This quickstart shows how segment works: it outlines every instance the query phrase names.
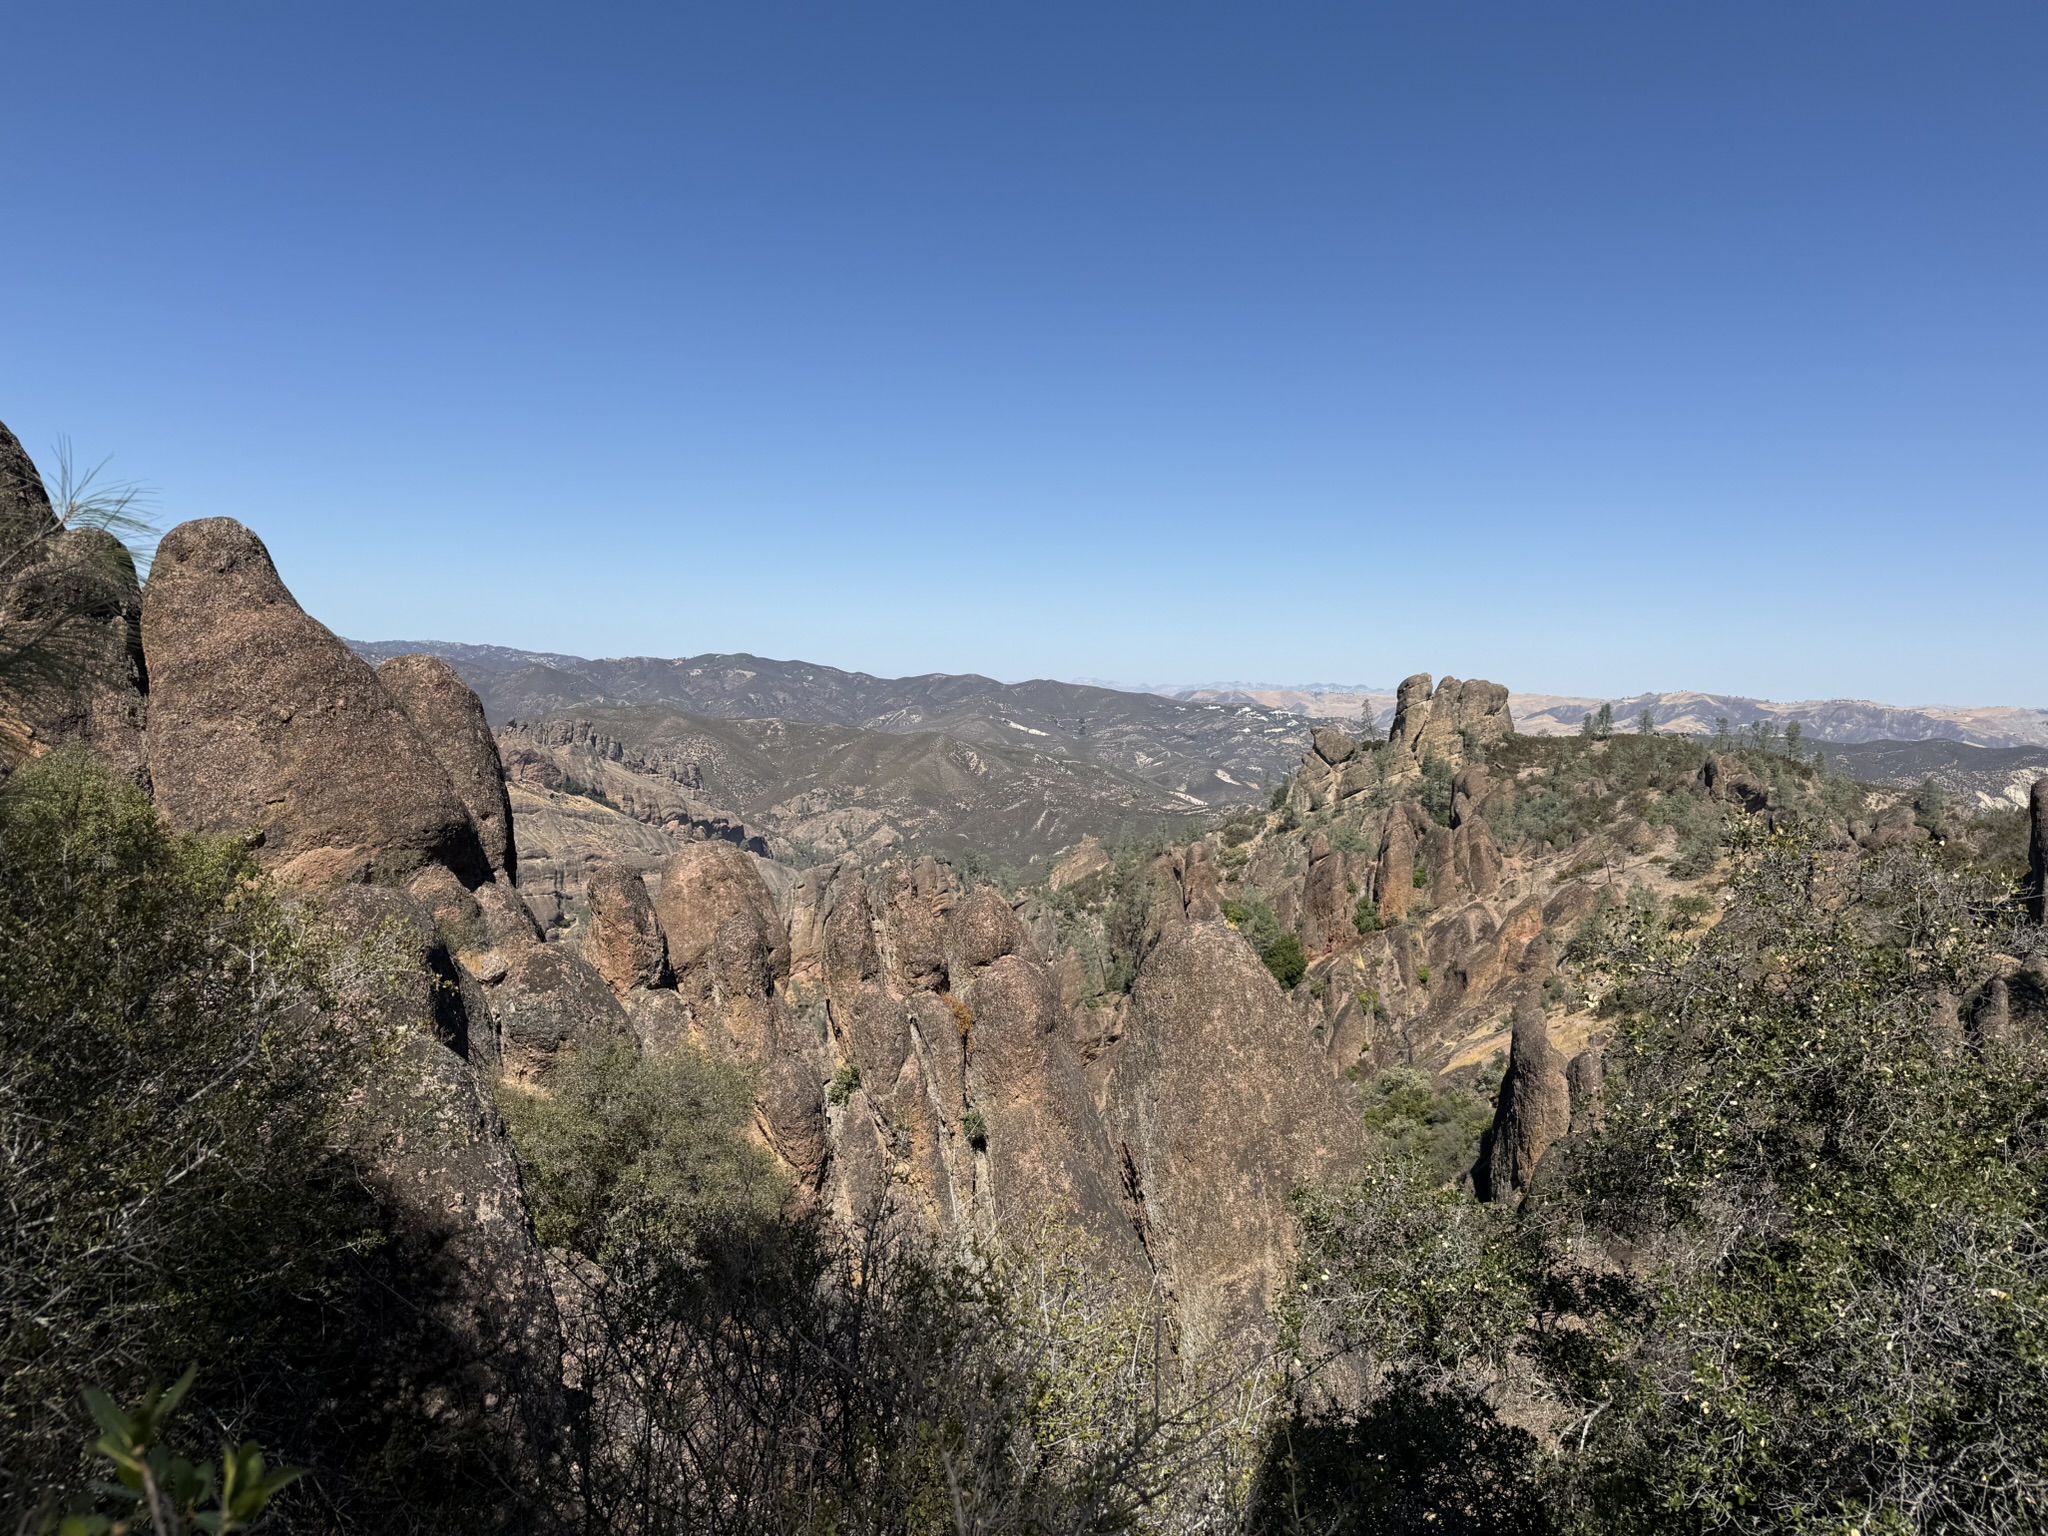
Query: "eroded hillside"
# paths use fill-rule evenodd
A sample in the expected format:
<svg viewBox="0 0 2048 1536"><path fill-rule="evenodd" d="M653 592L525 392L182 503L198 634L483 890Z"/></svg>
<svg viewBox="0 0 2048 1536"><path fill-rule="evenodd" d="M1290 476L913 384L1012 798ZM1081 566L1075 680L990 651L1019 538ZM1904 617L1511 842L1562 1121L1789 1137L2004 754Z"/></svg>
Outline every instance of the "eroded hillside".
<svg viewBox="0 0 2048 1536"><path fill-rule="evenodd" d="M1249 704L1187 703L1166 697L1041 679L1011 685L975 675L938 674L890 680L813 664L741 655L594 660L496 647L426 642L352 642L359 653L377 662L401 654L428 653L447 659L482 698L493 723L589 712L599 706L660 706L707 719L792 721L896 734L939 733L978 748L1027 750L1043 757L1079 759L1146 782L1189 806L1229 806L1259 798L1290 771L1307 738L1303 722L1287 712Z"/></svg>

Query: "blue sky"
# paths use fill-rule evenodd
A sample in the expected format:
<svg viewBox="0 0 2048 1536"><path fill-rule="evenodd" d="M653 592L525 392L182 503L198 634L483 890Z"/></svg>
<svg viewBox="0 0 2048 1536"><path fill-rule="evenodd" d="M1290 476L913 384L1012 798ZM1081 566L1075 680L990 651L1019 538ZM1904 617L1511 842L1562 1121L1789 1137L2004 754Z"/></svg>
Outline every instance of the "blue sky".
<svg viewBox="0 0 2048 1536"><path fill-rule="evenodd" d="M1595 696L1664 689L2048 706L2041 567L2048 526L2048 6L1866 3L1016 4L109 4L11 6L0 116L0 415L43 457L59 434L157 491L159 521L231 514L259 530L306 607L347 635L483 641L596 654L749 650L883 672L1372 682L1424 669Z"/></svg>

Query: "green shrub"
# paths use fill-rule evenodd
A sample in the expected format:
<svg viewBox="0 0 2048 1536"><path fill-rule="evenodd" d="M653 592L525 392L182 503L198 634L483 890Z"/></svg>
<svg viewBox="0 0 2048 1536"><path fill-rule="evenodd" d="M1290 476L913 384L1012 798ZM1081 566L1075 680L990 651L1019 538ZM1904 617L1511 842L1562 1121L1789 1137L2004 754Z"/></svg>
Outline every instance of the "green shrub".
<svg viewBox="0 0 2048 1536"><path fill-rule="evenodd" d="M1225 918L1239 929L1283 989L1291 990L1306 973L1308 962L1297 933L1282 930L1280 923L1262 894L1252 891L1224 905Z"/></svg>
<svg viewBox="0 0 2048 1536"><path fill-rule="evenodd" d="M1424 810L1439 824L1446 826L1450 824L1453 801L1455 770L1447 760L1431 754L1423 763L1419 797Z"/></svg>
<svg viewBox="0 0 2048 1536"><path fill-rule="evenodd" d="M537 1233L543 1242L600 1262L652 1247L687 1255L705 1232L765 1220L778 1210L787 1192L766 1154L744 1139L754 1104L746 1075L695 1047L681 1045L659 1056L643 1055L630 1036L617 1036L565 1053L543 1094L507 1081L498 1094L526 1180Z"/></svg>
<svg viewBox="0 0 2048 1536"><path fill-rule="evenodd" d="M835 1106L842 1106L848 1103L854 1091L861 1087L861 1076L857 1064L849 1062L841 1065L836 1071L827 1088L827 1102Z"/></svg>
<svg viewBox="0 0 2048 1536"><path fill-rule="evenodd" d="M1493 1120L1492 1107L1475 1094L1455 1087L1437 1088L1426 1073L1410 1068L1394 1068L1372 1079L1365 1087L1365 1119L1385 1153L1418 1169L1418 1176L1441 1183L1456 1179L1473 1165L1481 1136Z"/></svg>
<svg viewBox="0 0 2048 1536"><path fill-rule="evenodd" d="M987 1131L985 1119L978 1109L969 1109L962 1116L961 1126L963 1134L971 1146L978 1150L985 1149L987 1144Z"/></svg>
<svg viewBox="0 0 2048 1536"><path fill-rule="evenodd" d="M1307 971L1308 961L1298 936L1290 932L1281 934L1259 949L1260 957L1283 989L1290 990L1299 983Z"/></svg>
<svg viewBox="0 0 2048 1536"><path fill-rule="evenodd" d="M389 1078L401 1043L371 1019L342 1016L335 978L354 996L376 992L404 963L378 938L344 944L272 889L238 844L170 834L144 796L82 754L58 753L20 771L0 797L0 1207L0 1295L9 1324L0 1328L0 1506L11 1519L77 1482L83 1389L131 1391L206 1363L189 1406L232 1437L252 1436L314 1470L318 1505L333 1522L388 1530L396 1519L456 1520L489 1530L523 1473L500 1447L473 1439L472 1367L436 1307L446 1278L433 1251L412 1243L359 1164L365 1084Z"/></svg>
<svg viewBox="0 0 2048 1536"><path fill-rule="evenodd" d="M1374 855L1378 851L1375 841L1356 821L1345 819L1332 824L1329 835L1332 849L1339 852L1368 856Z"/></svg>

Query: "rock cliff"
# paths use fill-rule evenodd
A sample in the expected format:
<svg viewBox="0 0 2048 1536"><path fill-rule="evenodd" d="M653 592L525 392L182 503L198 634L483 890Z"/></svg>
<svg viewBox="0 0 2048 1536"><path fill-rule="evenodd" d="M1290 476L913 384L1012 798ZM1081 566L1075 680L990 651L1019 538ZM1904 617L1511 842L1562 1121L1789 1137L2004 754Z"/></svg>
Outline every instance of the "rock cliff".
<svg viewBox="0 0 2048 1536"><path fill-rule="evenodd" d="M142 643L150 674L148 744L153 795L169 822L186 830L240 836L289 883L316 885L405 878L429 863L446 866L467 884L487 883L492 872L475 824L430 745L366 664L292 600L260 539L236 521L213 519L179 525L162 539L142 600Z"/></svg>

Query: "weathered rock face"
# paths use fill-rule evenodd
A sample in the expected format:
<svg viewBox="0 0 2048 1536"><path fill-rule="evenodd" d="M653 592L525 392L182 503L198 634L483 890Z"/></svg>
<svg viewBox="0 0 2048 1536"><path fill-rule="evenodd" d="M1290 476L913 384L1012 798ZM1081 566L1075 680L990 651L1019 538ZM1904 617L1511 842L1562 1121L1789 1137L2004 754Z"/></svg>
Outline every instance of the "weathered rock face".
<svg viewBox="0 0 2048 1536"><path fill-rule="evenodd" d="M144 703L147 681L139 642L140 592L131 556L115 537L96 529L63 530L34 464L13 435L0 424L0 772L20 754L73 743L86 744L132 781L147 786ZM48 666L30 663L38 654Z"/></svg>
<svg viewBox="0 0 2048 1536"><path fill-rule="evenodd" d="M1377 874L1374 884L1380 914L1384 921L1391 923L1402 921L1413 907L1417 894L1414 878L1421 841L1428 829L1427 819L1409 801L1392 808L1382 834Z"/></svg>
<svg viewBox="0 0 2048 1536"><path fill-rule="evenodd" d="M1055 891L1071 888L1112 869L1113 861L1098 839L1091 834L1083 838L1079 844L1056 864L1048 876L1048 886Z"/></svg>
<svg viewBox="0 0 2048 1536"><path fill-rule="evenodd" d="M1754 813L1765 811L1769 801L1769 787L1737 757L1727 754L1715 754L1700 769L1699 781L1714 800Z"/></svg>
<svg viewBox="0 0 2048 1536"><path fill-rule="evenodd" d="M670 981L666 943L642 877L628 866L615 863L597 866L585 884L589 911L583 939L583 955L622 999L638 988L660 988Z"/></svg>
<svg viewBox="0 0 2048 1536"><path fill-rule="evenodd" d="M562 1423L560 1326L540 1250L529 1222L517 1165L498 1114L471 1064L488 1065L489 1014L466 979L456 978L430 918L404 894L386 888L355 886L327 892L322 905L336 928L350 940L399 944L398 968L390 974L368 974L339 1000L365 1029L393 1029L400 1059L367 1088L375 1129L365 1141L374 1183L400 1218L400 1240L412 1263L434 1274L434 1330L459 1348L463 1388L446 1412L478 1418L485 1432L533 1466L545 1466L559 1450L553 1438Z"/></svg>
<svg viewBox="0 0 2048 1536"><path fill-rule="evenodd" d="M2030 794L2030 910L2035 923L2048 922L2048 777L2034 781Z"/></svg>
<svg viewBox="0 0 2048 1536"><path fill-rule="evenodd" d="M1483 1140L1473 1173L1475 1193L1486 1201L1514 1199L1529 1186L1546 1151L1571 1130L1572 1104L1565 1059L1551 1046L1539 995L1530 991L1517 1003L1508 1068L1501 1084L1495 1121Z"/></svg>
<svg viewBox="0 0 2048 1536"><path fill-rule="evenodd" d="M949 991L965 1008L966 1097L985 1125L987 1194L997 1217L1027 1218L1050 1209L1078 1226L1098 1244L1102 1258L1125 1268L1143 1267L1111 1170L1110 1151L1078 1057L1064 1034L1057 986L1000 893L987 887L968 894L951 910L946 931Z"/></svg>
<svg viewBox="0 0 2048 1536"><path fill-rule="evenodd" d="M1395 713L1388 740L1402 757L1416 758L1418 744L1431 712L1432 677L1428 674L1417 674L1404 679L1398 687Z"/></svg>
<svg viewBox="0 0 2048 1536"><path fill-rule="evenodd" d="M1507 688L1495 683L1446 677L1432 689L1429 674L1417 674L1403 681L1397 693L1396 715L1389 737L1399 771L1412 771L1434 756L1456 767L1464 763L1468 743L1479 747L1499 740L1514 732Z"/></svg>
<svg viewBox="0 0 2048 1536"><path fill-rule="evenodd" d="M1287 1199L1296 1187L1332 1177L1363 1149L1363 1121L1327 1068L1314 1035L1243 940L1221 922L1170 924L1139 972L1127 1027L1102 1092L1104 1110L1133 1214L1154 1266L1166 1277L1195 1338L1223 1339L1260 1327L1291 1262L1292 1229Z"/></svg>
<svg viewBox="0 0 2048 1536"><path fill-rule="evenodd" d="M1504 685L1481 680L1462 680L1444 677L1432 695L1429 715L1417 739L1417 756L1439 755L1455 765L1463 763L1468 743L1484 747L1513 733L1508 691Z"/></svg>
<svg viewBox="0 0 2048 1536"><path fill-rule="evenodd" d="M656 911L667 940L670 961L679 975L727 959L736 962L743 951L759 950L759 957L743 963L759 967L765 977L779 980L789 973L789 942L772 895L748 854L722 841L693 844L672 856L662 867ZM731 978L737 986L753 985L752 974L743 979Z"/></svg>
<svg viewBox="0 0 2048 1536"><path fill-rule="evenodd" d="M4 423L0 423L0 549L14 549L55 534L60 527L41 477L25 448Z"/></svg>
<svg viewBox="0 0 2048 1536"><path fill-rule="evenodd" d="M510 806L497 745L480 700L445 660L431 656L409 656L390 659L377 668L376 676L429 745L471 817L491 869L517 879L517 854Z"/></svg>
<svg viewBox="0 0 2048 1536"><path fill-rule="evenodd" d="M1326 726L1316 726L1311 733L1314 752L1334 768L1349 761L1358 749L1358 741L1340 731Z"/></svg>
<svg viewBox="0 0 2048 1536"><path fill-rule="evenodd" d="M1482 817L1472 813L1456 827L1452 835L1455 878L1473 896L1486 897L1493 895L1499 885L1504 866L1503 856L1488 824Z"/></svg>
<svg viewBox="0 0 2048 1536"><path fill-rule="evenodd" d="M704 842L680 850L663 867L656 913L665 932L678 995L691 1014L694 1038L714 1052L749 1065L757 1074L757 1122L763 1139L787 1165L801 1188L815 1192L824 1177L830 1153L814 1033L788 1009L791 943L772 894L750 855L726 843Z"/></svg>
<svg viewBox="0 0 2048 1536"><path fill-rule="evenodd" d="M305 885L406 878L426 863L443 863L470 885L489 882L491 871L471 818L433 751L366 664L292 600L262 543L237 521L210 518L177 526L162 541L144 594L141 629L150 671L149 751L154 795L163 815L181 829L249 837L263 860L288 880Z"/></svg>
<svg viewBox="0 0 2048 1536"><path fill-rule="evenodd" d="M597 971L574 950L560 943L536 945L505 955L506 975L490 989L489 1004L498 1022L507 1073L530 1082L545 1080L563 1049L629 1032L627 1013Z"/></svg>

